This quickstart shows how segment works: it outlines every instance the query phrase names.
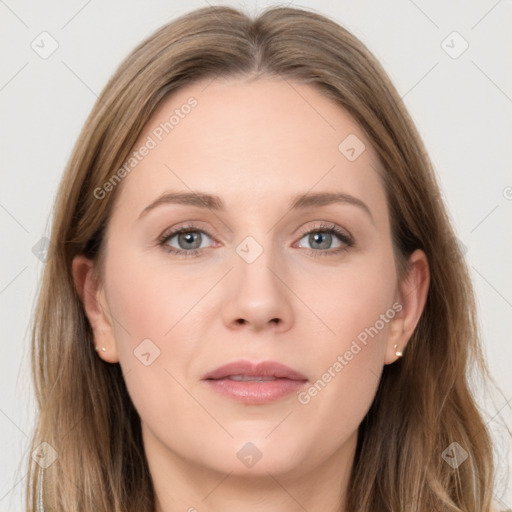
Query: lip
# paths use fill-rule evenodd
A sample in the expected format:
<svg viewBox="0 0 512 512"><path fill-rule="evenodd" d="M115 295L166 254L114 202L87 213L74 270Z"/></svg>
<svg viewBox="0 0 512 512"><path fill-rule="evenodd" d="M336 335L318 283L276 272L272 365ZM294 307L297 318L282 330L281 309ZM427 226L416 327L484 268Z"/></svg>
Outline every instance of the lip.
<svg viewBox="0 0 512 512"><path fill-rule="evenodd" d="M234 400L248 404L263 404L275 401L303 388L308 381L307 377L285 365L274 361L267 361L255 363L245 360L240 360L219 367L203 376L202 380L213 390ZM275 380L253 381L236 381L228 378L234 376L261 378L275 378Z"/></svg>

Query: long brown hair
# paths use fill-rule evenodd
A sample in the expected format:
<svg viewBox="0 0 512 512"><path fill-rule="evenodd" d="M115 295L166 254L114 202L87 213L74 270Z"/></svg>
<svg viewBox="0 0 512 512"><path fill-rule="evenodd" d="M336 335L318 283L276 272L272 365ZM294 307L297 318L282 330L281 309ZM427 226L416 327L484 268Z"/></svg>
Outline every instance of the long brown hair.
<svg viewBox="0 0 512 512"><path fill-rule="evenodd" d="M382 164L397 266L403 276L408 255L418 248L426 252L430 269L430 286L424 312L401 360L384 368L377 394L359 429L358 442L347 499L348 512L437 511L489 512L492 497L494 472L491 438L469 387L469 368L477 368L485 378L490 378L481 350L470 276L440 194L432 166L417 131L390 79L372 54L356 37L330 19L308 10L282 7L269 8L254 19L230 7L206 7L189 13L160 28L127 57L102 91L77 141L57 194L48 256L34 319L32 361L39 412L32 447L49 450L43 458L52 464L38 464L31 459L27 491L28 510L73 511L154 512L154 495L141 437L140 420L129 397L119 364L107 364L95 354L91 331L71 273L73 257L81 253L97 261L101 253L103 232L111 214L116 188L99 201L94 191L105 184L122 166L151 114L170 92L200 79L220 76L270 76L312 85L351 114L371 141ZM441 453L456 441L469 456L457 469L446 463Z"/></svg>

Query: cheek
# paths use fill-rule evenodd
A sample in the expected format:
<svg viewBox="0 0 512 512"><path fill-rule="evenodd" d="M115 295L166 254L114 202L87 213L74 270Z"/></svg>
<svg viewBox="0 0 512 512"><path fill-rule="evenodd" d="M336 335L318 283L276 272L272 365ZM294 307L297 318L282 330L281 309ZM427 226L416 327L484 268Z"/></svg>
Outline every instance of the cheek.
<svg viewBox="0 0 512 512"><path fill-rule="evenodd" d="M125 253L123 258L109 260L106 268L108 296L108 303L113 320L115 340L120 362L130 396L141 417L156 427L177 410L186 411L191 405L190 397L179 384L186 381L186 370L194 359L197 348L193 338L193 330L198 328L197 315L194 306L218 277L214 276L198 282L182 276L174 270L170 271L168 267L156 268L135 255Z"/></svg>
<svg viewBox="0 0 512 512"><path fill-rule="evenodd" d="M163 266L156 267L134 253L133 257L129 255L118 261L112 261L108 270L108 301L114 318L115 336L121 349L134 347L144 339L151 338L158 346L167 343L169 339L183 325L181 321L192 311L194 306L209 287L208 282L197 282L193 279L183 277L178 270Z"/></svg>
<svg viewBox="0 0 512 512"><path fill-rule="evenodd" d="M317 312L324 324L329 327L329 333L326 329L323 338L332 349L340 350L348 344L361 333L378 323L377 327L384 337L390 314L394 316L392 308L396 289L396 276L391 246L384 250L368 252L363 256L353 258L350 262L339 267L328 273L324 272L315 276L314 280L309 279L302 291L304 302L311 304L312 309ZM382 316L387 314L385 325L381 323ZM311 286L314 281L315 287Z"/></svg>
<svg viewBox="0 0 512 512"><path fill-rule="evenodd" d="M356 433L363 419L367 413L373 401L379 382L379 376L377 365L372 361L373 357L370 350L362 350L337 373L333 359L325 370L300 397L301 404L296 416L310 426L303 432L304 438L304 445L309 447L312 456L325 459L342 447L347 440ZM375 365L375 371L370 368Z"/></svg>
<svg viewBox="0 0 512 512"><path fill-rule="evenodd" d="M381 253L379 258L371 256L332 274L326 282L325 292L321 295L317 290L306 298L316 311L321 311L321 320L329 329L323 329L322 335L315 338L314 351L314 370L315 379L312 386L300 397L303 404L309 404L318 409L312 416L324 417L329 414L339 422L354 426L363 418L373 399L383 367L388 329L397 312L393 309L396 279L392 254L390 249L388 255Z"/></svg>
<svg viewBox="0 0 512 512"><path fill-rule="evenodd" d="M328 332L315 339L314 356L311 360L314 369L311 385L297 397L300 404L299 414L310 427L307 432L311 435L310 446L315 446L316 456L326 457L344 443L352 433L356 431L371 405L375 396L383 367L386 348L387 331L394 316L392 287L388 286L385 279L376 280L377 276L368 274L356 282L344 280L345 288L336 295L330 295L329 300L337 306L331 308L324 318L326 324L333 330L334 334Z"/></svg>
<svg viewBox="0 0 512 512"><path fill-rule="evenodd" d="M193 403L183 387L179 383L186 384L181 368L186 368L193 356L194 347L192 343L176 342L183 339L180 334L186 322L179 322L186 314L186 301L181 294L174 291L171 277L147 268L139 259L138 265L126 258L110 269L109 295L108 299L114 319L114 335L120 363L129 395L139 415L154 431L165 432L171 439L182 434L171 419L175 416L175 410L185 415Z"/></svg>

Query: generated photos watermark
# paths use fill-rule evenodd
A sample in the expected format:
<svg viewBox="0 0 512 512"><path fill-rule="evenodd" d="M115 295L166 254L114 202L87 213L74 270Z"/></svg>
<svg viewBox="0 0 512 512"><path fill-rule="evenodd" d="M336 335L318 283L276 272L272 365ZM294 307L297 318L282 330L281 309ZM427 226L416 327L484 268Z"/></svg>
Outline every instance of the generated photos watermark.
<svg viewBox="0 0 512 512"><path fill-rule="evenodd" d="M157 147L160 142L179 125L186 116L199 104L195 97L191 96L186 103L175 109L173 113L167 121L162 122L157 126L140 146L137 150L133 151L123 164L102 186L95 189L93 194L96 199L101 200L119 184L150 152Z"/></svg>
<svg viewBox="0 0 512 512"><path fill-rule="evenodd" d="M333 363L322 375L319 379L306 390L302 391L297 394L297 399L301 405L305 405L309 404L312 398L316 397L349 363L367 345L369 338L373 339L403 308L402 304L396 302L384 313L382 313L372 326L366 328L358 334L349 347L342 355L338 355L336 359Z"/></svg>

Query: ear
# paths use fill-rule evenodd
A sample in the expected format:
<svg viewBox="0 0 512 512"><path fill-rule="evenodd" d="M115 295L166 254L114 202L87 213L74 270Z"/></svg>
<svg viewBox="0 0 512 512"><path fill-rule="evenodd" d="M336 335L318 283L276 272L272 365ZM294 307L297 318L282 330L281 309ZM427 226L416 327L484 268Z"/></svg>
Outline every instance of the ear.
<svg viewBox="0 0 512 512"><path fill-rule="evenodd" d="M98 355L107 362L114 363L119 362L114 334L113 323L107 303L103 287L95 275L93 261L82 255L78 255L73 259L72 268L73 277L77 291L84 307L85 312L93 331L94 342Z"/></svg>
<svg viewBox="0 0 512 512"><path fill-rule="evenodd" d="M390 364L396 361L399 357L396 352L403 353L408 342L411 337L424 309L428 292L430 280L430 274L428 260L424 252L418 249L410 255L408 262L408 271L400 283L398 283L397 292L395 298L397 304L392 307L397 313L391 322L388 332L387 346L385 360L385 364Z"/></svg>

